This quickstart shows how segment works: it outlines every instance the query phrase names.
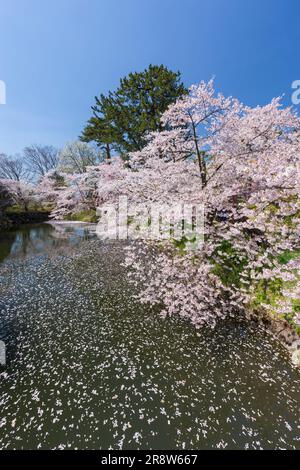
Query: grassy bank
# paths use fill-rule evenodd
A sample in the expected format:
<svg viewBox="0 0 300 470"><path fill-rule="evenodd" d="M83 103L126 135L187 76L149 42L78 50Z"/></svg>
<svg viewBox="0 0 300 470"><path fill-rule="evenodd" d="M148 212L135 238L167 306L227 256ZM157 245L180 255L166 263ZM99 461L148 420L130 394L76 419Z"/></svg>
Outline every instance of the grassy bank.
<svg viewBox="0 0 300 470"><path fill-rule="evenodd" d="M91 223L96 223L98 222L98 218L96 214L96 210L90 209L92 210L87 210L68 215L64 217L64 220L69 221L75 221Z"/></svg>

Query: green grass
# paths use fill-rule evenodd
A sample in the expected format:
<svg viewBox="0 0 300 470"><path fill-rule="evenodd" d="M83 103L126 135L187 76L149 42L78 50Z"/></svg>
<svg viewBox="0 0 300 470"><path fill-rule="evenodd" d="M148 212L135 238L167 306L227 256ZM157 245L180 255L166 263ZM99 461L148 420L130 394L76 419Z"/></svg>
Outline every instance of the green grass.
<svg viewBox="0 0 300 470"><path fill-rule="evenodd" d="M296 250L294 251L287 251L281 254L278 258L281 264L286 264L293 259L300 257L300 250Z"/></svg>
<svg viewBox="0 0 300 470"><path fill-rule="evenodd" d="M64 220L69 221L75 221L91 223L96 223L98 222L98 218L96 214L96 210L92 209L89 210L81 211L77 213L71 214L64 217Z"/></svg>
<svg viewBox="0 0 300 470"><path fill-rule="evenodd" d="M5 211L6 214L20 214L33 212L46 213L50 213L53 209L53 204L48 203L50 204L44 204L43 206L29 205L26 211L23 206L15 205L7 208Z"/></svg>

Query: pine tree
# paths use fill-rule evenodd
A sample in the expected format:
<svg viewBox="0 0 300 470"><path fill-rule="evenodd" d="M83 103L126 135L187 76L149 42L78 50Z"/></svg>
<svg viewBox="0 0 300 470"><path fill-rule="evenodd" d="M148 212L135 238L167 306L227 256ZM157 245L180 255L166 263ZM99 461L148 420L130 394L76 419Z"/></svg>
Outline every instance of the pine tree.
<svg viewBox="0 0 300 470"><path fill-rule="evenodd" d="M164 66L149 65L149 68L140 73L131 73L120 81L120 86L115 92L108 92L108 96L102 95L95 97L95 104L92 108L93 115L89 120L80 138L87 142L94 141L105 150L107 159L111 157L111 148L123 154L132 151L141 150L146 142L146 136L150 131L162 130L160 118L164 111L181 96L187 92L181 80L179 72L173 72Z"/></svg>

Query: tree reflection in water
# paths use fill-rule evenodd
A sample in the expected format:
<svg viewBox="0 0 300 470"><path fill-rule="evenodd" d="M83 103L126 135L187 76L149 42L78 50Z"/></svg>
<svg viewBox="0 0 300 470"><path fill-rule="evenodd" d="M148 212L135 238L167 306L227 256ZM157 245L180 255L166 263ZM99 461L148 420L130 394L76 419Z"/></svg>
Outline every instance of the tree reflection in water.
<svg viewBox="0 0 300 470"><path fill-rule="evenodd" d="M0 232L0 262L4 261L8 256L13 257L17 256L19 257L46 252L49 254L54 251L67 249L69 247L76 246L80 241L93 237L93 231L91 226L59 223L44 223L42 224L21 226L14 230L4 232Z"/></svg>

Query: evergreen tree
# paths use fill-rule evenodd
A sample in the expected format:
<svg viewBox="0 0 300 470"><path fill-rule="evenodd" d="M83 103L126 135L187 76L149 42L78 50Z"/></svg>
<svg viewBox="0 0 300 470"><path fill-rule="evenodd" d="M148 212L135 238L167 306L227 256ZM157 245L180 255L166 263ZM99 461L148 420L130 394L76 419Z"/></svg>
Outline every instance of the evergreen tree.
<svg viewBox="0 0 300 470"><path fill-rule="evenodd" d="M121 79L119 88L113 92L109 92L108 96L102 95L95 97L95 104L92 108L93 115L89 120L80 138L86 142L94 141L105 150L108 160L111 155L111 149L117 150L123 154L132 151L141 150L146 142L146 136L148 132L162 130L160 118L164 111L181 96L187 92L181 80L179 72L173 72L164 66L149 65L149 68L140 73L131 73L126 77Z"/></svg>

